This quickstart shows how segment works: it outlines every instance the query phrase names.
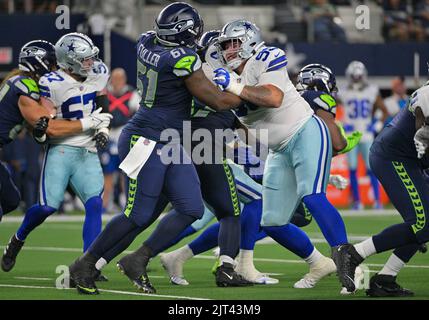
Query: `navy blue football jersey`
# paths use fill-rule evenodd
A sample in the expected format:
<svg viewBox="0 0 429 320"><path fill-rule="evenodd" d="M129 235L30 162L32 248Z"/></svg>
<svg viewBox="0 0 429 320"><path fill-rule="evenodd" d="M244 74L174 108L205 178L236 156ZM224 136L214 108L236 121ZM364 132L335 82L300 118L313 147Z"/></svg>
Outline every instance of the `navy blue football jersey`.
<svg viewBox="0 0 429 320"><path fill-rule="evenodd" d="M330 94L320 91L309 90L305 90L305 91L300 92L301 96L306 100L314 111L316 113L318 109L321 109L326 111L329 112L334 115L335 118L336 114L336 109L337 105L336 101Z"/></svg>
<svg viewBox="0 0 429 320"><path fill-rule="evenodd" d="M190 120L192 101L192 96L185 86L184 78L201 68L201 60L195 51L185 47L165 47L157 41L154 31L142 35L139 40L137 46L137 64L138 68L137 77L137 82L138 90L142 98L140 103L140 107L138 111L128 123L124 130L132 131L135 134L141 135L153 140L159 141L161 132L165 129L176 129L181 133L183 126L183 121Z"/></svg>
<svg viewBox="0 0 429 320"><path fill-rule="evenodd" d="M21 76L17 75L6 81L0 88L0 146L8 144L17 136L24 126L25 121L19 109L18 101L21 96L26 96L37 101L40 99L40 94L38 85L34 80L26 76Z"/></svg>
<svg viewBox="0 0 429 320"><path fill-rule="evenodd" d="M411 111L407 108L403 108L394 118L382 131L376 138L371 148L371 152L375 152L381 156L390 159L395 159L399 160L404 159L408 159L419 160L423 168L429 168L429 159L424 155L422 159L418 159L414 143L414 136L416 132L415 123L415 117Z"/></svg>
<svg viewBox="0 0 429 320"><path fill-rule="evenodd" d="M229 110L217 112L194 98L191 114L192 118L192 130L194 130L202 128L210 130L221 129L235 129L238 121L233 112Z"/></svg>

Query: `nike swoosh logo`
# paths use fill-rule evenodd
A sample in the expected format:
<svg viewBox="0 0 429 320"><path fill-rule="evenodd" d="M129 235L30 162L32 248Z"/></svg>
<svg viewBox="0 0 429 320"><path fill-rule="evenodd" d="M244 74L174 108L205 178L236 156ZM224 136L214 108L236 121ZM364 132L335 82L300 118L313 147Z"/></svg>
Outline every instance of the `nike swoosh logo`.
<svg viewBox="0 0 429 320"><path fill-rule="evenodd" d="M221 272L227 276L227 279L228 277L231 281L233 278L233 277L224 272Z"/></svg>
<svg viewBox="0 0 429 320"><path fill-rule="evenodd" d="M273 56L278 57L280 54L280 52L275 55Z"/></svg>

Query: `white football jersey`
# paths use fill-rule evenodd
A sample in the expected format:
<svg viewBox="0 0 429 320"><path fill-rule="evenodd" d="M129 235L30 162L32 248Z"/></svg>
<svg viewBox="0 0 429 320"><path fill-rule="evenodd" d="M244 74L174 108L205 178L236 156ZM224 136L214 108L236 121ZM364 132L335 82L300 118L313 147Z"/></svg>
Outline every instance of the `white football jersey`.
<svg viewBox="0 0 429 320"><path fill-rule="evenodd" d="M52 101L56 109L56 117L60 119L67 119L74 120L86 117L96 110L95 98L98 92L103 90L106 86L109 78L109 72L107 66L101 62L96 62L93 69L84 82L79 82L62 70L60 70L46 74L39 80L39 88L42 96ZM50 138L49 144L61 144L78 147L83 147L94 152L96 151L95 143L92 139L96 130L89 130L72 136L57 138Z"/></svg>
<svg viewBox="0 0 429 320"><path fill-rule="evenodd" d="M346 87L338 91L338 94L343 104L345 113L344 123L350 126L355 130L361 131L363 135L361 139L362 142L371 142L374 138L373 132L369 131L373 118L373 112L374 104L379 94L379 90L377 86L368 84L362 90L357 90L350 87Z"/></svg>
<svg viewBox="0 0 429 320"><path fill-rule="evenodd" d="M415 91L413 93L410 98L408 107L410 111L414 114L416 107L420 107L422 111L425 118L429 117L429 82L427 82L427 83Z"/></svg>
<svg viewBox="0 0 429 320"><path fill-rule="evenodd" d="M250 86L273 85L283 91L284 97L280 108L267 108L259 107L247 102L241 107L233 110L242 123L250 128L258 130L268 130L268 145L270 149L275 150L283 148L306 122L310 119L314 112L308 103L299 94L289 78L286 68L287 63L287 59L284 51L278 48L263 46L248 60L242 73L239 78L242 84Z"/></svg>

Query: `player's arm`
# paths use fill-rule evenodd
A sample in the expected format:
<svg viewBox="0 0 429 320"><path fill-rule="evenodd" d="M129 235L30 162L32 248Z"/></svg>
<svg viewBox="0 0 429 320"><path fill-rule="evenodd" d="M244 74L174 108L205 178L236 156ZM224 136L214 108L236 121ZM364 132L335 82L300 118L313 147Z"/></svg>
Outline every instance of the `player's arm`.
<svg viewBox="0 0 429 320"><path fill-rule="evenodd" d="M335 118L333 114L327 111L318 108L316 114L324 121L327 126L328 127L331 138L333 151L334 155L335 155L342 150L347 146L347 141L345 137L343 135L340 129L337 125L335 121Z"/></svg>
<svg viewBox="0 0 429 320"><path fill-rule="evenodd" d="M378 118L384 123L388 117L389 115L383 99L380 95L378 95L375 101L373 111L373 116L375 116L377 111L379 114L381 111L381 117Z"/></svg>
<svg viewBox="0 0 429 320"><path fill-rule="evenodd" d="M271 108L279 108L282 103L284 95L283 91L279 89L273 85L268 84L266 85L257 86L253 87L249 86L244 86L243 90L240 95L241 98L254 104L260 107Z"/></svg>
<svg viewBox="0 0 429 320"><path fill-rule="evenodd" d="M223 92L216 87L205 75L201 68L200 68L184 79L185 84L190 93L203 103L208 106L213 108L218 111L233 109L241 104L241 99L237 96L233 94L227 92Z"/></svg>
<svg viewBox="0 0 429 320"><path fill-rule="evenodd" d="M414 142L417 153L418 158L422 158L425 154L429 157L429 87L424 86L413 93L410 98L408 108L415 116L415 120L416 132L414 138Z"/></svg>

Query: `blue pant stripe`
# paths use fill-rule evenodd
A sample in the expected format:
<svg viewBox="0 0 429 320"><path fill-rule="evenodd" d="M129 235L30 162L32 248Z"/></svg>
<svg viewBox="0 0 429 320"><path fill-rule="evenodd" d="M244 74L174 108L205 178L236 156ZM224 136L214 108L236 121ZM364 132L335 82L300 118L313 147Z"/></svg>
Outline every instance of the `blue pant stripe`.
<svg viewBox="0 0 429 320"><path fill-rule="evenodd" d="M236 185L237 187L237 191L244 196L251 199L252 200L256 200L262 198L262 195L257 191L248 186L241 182L237 180L235 180Z"/></svg>
<svg viewBox="0 0 429 320"><path fill-rule="evenodd" d="M321 120L314 116L313 117L316 121L320 131L321 137L321 148L319 157L317 173L316 178L314 183L313 192L314 194L319 193L320 193L322 188L323 182L323 177L324 173L320 172L326 168L326 163L328 151L327 148L327 138L326 133L322 128Z"/></svg>
<svg viewBox="0 0 429 320"><path fill-rule="evenodd" d="M330 174L327 170L329 155L330 149L331 151L331 143L329 134L329 130L327 126L322 119L321 124L322 122L322 126L326 134L327 140L326 138L327 146L327 152L326 157L325 164L323 168L322 186L320 187L322 188L324 187L324 183L326 180L326 174Z"/></svg>
<svg viewBox="0 0 429 320"><path fill-rule="evenodd" d="M39 198L40 205L47 205L46 195L45 184L45 171L46 165L49 149L50 148L48 144L44 157L43 164L41 174L39 191L40 200Z"/></svg>

